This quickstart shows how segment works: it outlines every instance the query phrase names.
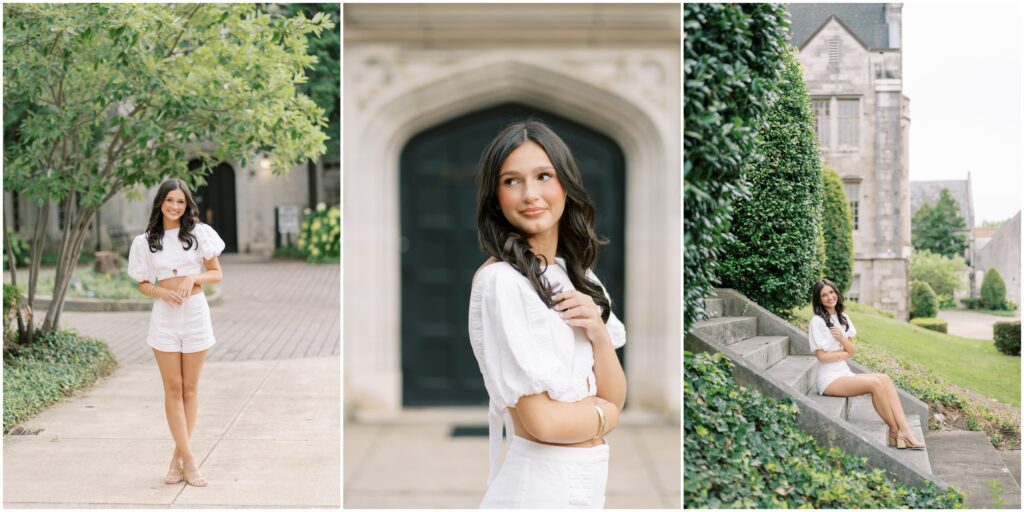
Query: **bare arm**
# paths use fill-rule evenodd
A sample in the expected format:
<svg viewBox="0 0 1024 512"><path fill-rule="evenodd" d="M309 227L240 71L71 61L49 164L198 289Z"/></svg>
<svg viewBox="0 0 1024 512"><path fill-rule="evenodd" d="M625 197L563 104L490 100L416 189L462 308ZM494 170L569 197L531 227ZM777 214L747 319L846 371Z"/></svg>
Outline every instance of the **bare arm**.
<svg viewBox="0 0 1024 512"><path fill-rule="evenodd" d="M853 355L845 350L840 350L828 352L818 348L815 353L818 360L823 363L832 363L847 360Z"/></svg>
<svg viewBox="0 0 1024 512"><path fill-rule="evenodd" d="M607 326L601 318L601 312L590 296L577 291L557 293L554 298L558 303L555 307L569 326L582 328L585 334L592 344L594 357L594 371L597 382L597 395L613 404L621 410L625 402L627 387L624 372L616 354Z"/></svg>
<svg viewBox="0 0 1024 512"><path fill-rule="evenodd" d="M619 408L606 400L596 397L589 397L573 403L562 402L551 399L547 392L520 398L515 408L524 427L534 438L543 442L558 444L575 444L594 438L599 434L600 417L594 406L600 407L604 413L606 426L605 433L609 432L619 424Z"/></svg>
<svg viewBox="0 0 1024 512"><path fill-rule="evenodd" d="M842 345L844 350L849 353L851 358L856 352L853 338L847 337L844 331L837 325L833 325L830 330L835 339Z"/></svg>

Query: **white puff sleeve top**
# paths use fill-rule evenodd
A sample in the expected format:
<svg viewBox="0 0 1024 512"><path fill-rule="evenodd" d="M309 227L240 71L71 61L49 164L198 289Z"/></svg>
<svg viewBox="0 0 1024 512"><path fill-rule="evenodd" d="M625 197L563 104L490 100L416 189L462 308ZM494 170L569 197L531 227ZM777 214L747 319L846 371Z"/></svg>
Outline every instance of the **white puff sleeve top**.
<svg viewBox="0 0 1024 512"><path fill-rule="evenodd" d="M502 422L510 440L515 430L507 408L516 405L520 397L547 392L552 399L567 402L574 402L597 394L597 384L593 369L594 362L592 345L581 328L574 328L565 323L558 312L546 306L525 276L504 261L485 266L476 275L471 292L469 312L469 332L472 349L477 360L490 398L489 414L490 468L488 482L492 481L500 466L498 461L502 434ZM543 275L557 291L576 290L565 270L564 260L556 258L556 265L550 265ZM626 340L625 327L613 312L606 324L615 349L623 346ZM593 273L588 270L588 277L599 283Z"/></svg>
<svg viewBox="0 0 1024 512"><path fill-rule="evenodd" d="M193 227L192 232L197 242L189 250L185 250L183 244L178 238L179 228L165 230L162 242L163 249L154 253L150 251L145 232L135 238L129 252L128 275L138 282L147 281L152 283L174 277L199 274L205 270L203 262L220 255L226 244L209 225L200 223Z"/></svg>
<svg viewBox="0 0 1024 512"><path fill-rule="evenodd" d="M843 348L841 344L832 334L824 319L816 315L809 321L808 336L812 350L821 349L827 352L840 350ZM844 314L845 319L849 325L849 329L845 333L848 338L856 337L857 332L855 326L848 316ZM831 315L831 319L833 326L839 326L842 330L844 327L839 321L836 315Z"/></svg>

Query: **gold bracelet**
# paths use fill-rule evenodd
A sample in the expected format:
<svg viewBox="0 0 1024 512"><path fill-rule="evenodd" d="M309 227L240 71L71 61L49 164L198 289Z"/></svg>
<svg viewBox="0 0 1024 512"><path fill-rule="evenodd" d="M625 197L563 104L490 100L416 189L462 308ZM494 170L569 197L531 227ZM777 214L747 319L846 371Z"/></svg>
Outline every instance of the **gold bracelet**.
<svg viewBox="0 0 1024 512"><path fill-rule="evenodd" d="M597 439L604 435L606 427L606 419L605 414L603 410L600 406L595 404L594 406L598 413L599 419L599 429L597 435L595 435L593 439Z"/></svg>

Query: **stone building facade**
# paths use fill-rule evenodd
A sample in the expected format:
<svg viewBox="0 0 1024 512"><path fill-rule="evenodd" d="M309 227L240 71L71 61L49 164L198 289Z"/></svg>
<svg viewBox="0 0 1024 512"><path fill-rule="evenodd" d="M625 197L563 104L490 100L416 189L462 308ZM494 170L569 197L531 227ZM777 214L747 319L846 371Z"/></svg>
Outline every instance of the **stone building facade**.
<svg viewBox="0 0 1024 512"><path fill-rule="evenodd" d="M333 206L340 201L340 166L336 157L323 159L313 166L305 164L295 165L286 175L274 176L268 166L270 161L259 158L245 168L236 161L220 162L207 177L207 185L192 191L200 209L201 220L213 226L227 243L226 251L270 257L279 242L275 214L277 207L312 207L319 201ZM102 250L116 250L126 254L132 238L146 230L157 186L146 188L139 187L118 193L102 206L83 246L83 252ZM9 190L4 191L4 215L23 239L31 240L35 224L36 207ZM47 246L55 250L62 236L59 204L51 204L47 234ZM198 160L190 160L190 167L198 164Z"/></svg>
<svg viewBox="0 0 1024 512"><path fill-rule="evenodd" d="M979 293L985 272L990 268L995 268L1005 282L1007 299L1021 306L1021 214L1019 210L1012 219L1002 223L993 235L990 241L977 251L975 263L973 269Z"/></svg>
<svg viewBox="0 0 1024 512"><path fill-rule="evenodd" d="M847 294L851 299L891 312L906 320L909 312L909 268L911 249L908 131L910 126L909 99L902 93L901 4L795 4L788 4L791 20L790 43L798 49L811 102L817 118L817 133L823 161L837 170L843 180L853 215L855 260L853 281Z"/></svg>
<svg viewBox="0 0 1024 512"><path fill-rule="evenodd" d="M472 129L473 116L498 108L533 109L599 135L611 154L621 154L623 186L606 187L621 205L625 239L611 241L622 248L622 311L629 336L624 358L630 389L627 407L678 420L680 397L680 139L680 11L678 5L546 4L346 4L344 18L344 303L344 366L346 415L358 417L395 414L411 404L455 405L454 401L411 398L413 379L441 382L458 377L483 392L482 382L465 333L471 272L487 258L477 248L471 186L484 145L498 130L481 135ZM457 242L471 247L461 254L438 258L452 249L434 237L449 237L458 229ZM412 347L428 330L445 352ZM450 292L419 292L415 301L409 299L417 280ZM407 257L423 245L433 247L421 263ZM437 375L417 376L423 361L429 361ZM466 259L469 270L444 266L454 259ZM480 147L459 145L466 138L483 137ZM424 329L410 328L411 315L423 318ZM598 222L614 208L598 203ZM594 152L574 147L578 160ZM428 228L439 234L427 238L420 233ZM586 182L590 166L581 164ZM454 320L433 323L440 315ZM443 141L434 147L420 141ZM438 270L423 271L428 262ZM415 202L427 198L426 208Z"/></svg>
<svg viewBox="0 0 1024 512"><path fill-rule="evenodd" d="M975 217L970 172L965 180L943 180L911 181L911 215L915 214L920 207L927 204L934 205L941 196L943 190L947 190L956 202L961 216L965 222L965 227L957 231L966 237L968 244L962 255L968 266L963 273L964 290L954 292L954 299L958 300L965 297L976 297L980 290L981 281L976 279L977 273L973 268L978 248L974 230Z"/></svg>

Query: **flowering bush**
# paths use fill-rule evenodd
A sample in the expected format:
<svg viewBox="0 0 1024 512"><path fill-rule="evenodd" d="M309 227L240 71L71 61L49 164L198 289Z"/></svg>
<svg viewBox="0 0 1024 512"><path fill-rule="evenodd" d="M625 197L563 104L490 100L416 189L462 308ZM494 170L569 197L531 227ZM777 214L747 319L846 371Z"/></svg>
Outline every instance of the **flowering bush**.
<svg viewBox="0 0 1024 512"><path fill-rule="evenodd" d="M308 208L304 210L305 217L298 238L298 247L308 262L338 262L340 257L340 210L338 206L327 208L324 203L319 203L314 211Z"/></svg>

